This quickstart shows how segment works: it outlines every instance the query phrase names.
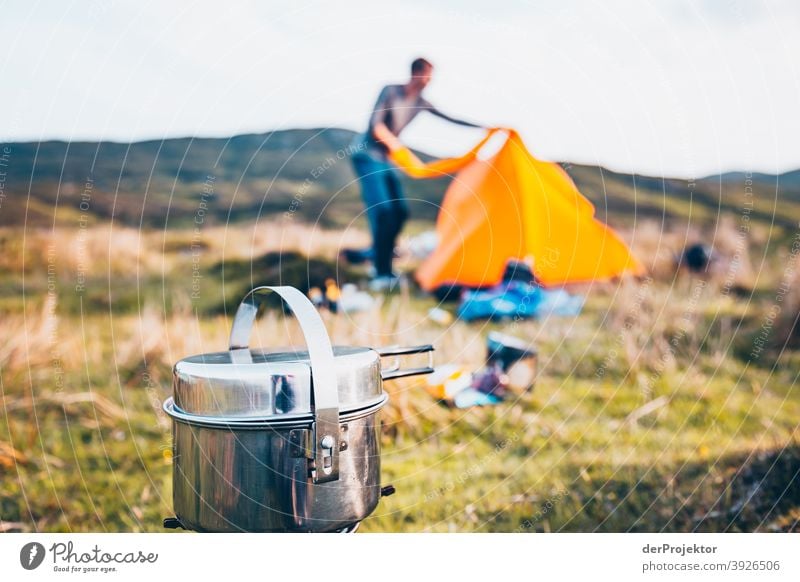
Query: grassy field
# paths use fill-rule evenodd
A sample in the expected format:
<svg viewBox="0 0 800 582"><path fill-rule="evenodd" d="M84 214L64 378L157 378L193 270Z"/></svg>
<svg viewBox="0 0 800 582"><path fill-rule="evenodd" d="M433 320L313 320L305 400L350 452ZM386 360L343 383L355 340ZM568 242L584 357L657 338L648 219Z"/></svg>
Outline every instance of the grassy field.
<svg viewBox="0 0 800 582"><path fill-rule="evenodd" d="M414 379L385 383L392 399L383 416L383 480L398 488L363 525L363 531L748 531L798 530L800 517L800 401L797 384L800 350L792 329L800 306L791 234L762 223L742 237L733 213L713 220L715 245L728 260L703 279L673 269L672 260L692 229L646 220L621 231L651 270L651 278L575 289L589 297L581 316L522 322L438 325L425 316L434 301L410 287L378 301L370 312L324 316L336 343L370 345L435 343L437 363L482 364L487 331L497 328L536 343L540 352L540 369L535 389L493 408L451 410L432 400ZM185 355L225 349L232 309L245 290L262 283L306 285L333 274L350 281L364 280L364 273L336 263L337 248L368 241L358 225L344 232L275 220L193 229L149 230L100 222L82 227L3 228L0 232L0 391L0 531L161 531L161 518L171 515L170 423L159 407L171 390L171 365ZM287 344L279 314L270 312L258 323L257 336L263 346Z"/></svg>

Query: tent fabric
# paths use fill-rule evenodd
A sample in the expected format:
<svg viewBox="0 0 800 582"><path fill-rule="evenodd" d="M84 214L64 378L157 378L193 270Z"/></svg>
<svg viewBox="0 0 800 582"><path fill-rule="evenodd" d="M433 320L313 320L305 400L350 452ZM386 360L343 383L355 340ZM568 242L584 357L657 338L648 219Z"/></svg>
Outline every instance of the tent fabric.
<svg viewBox="0 0 800 582"><path fill-rule="evenodd" d="M436 178L446 176L451 176L476 159L479 152L498 130L492 130L467 153L457 158L451 158L437 159L424 164L410 149L404 148L391 152L390 159L407 174L414 178L421 179Z"/></svg>
<svg viewBox="0 0 800 582"><path fill-rule="evenodd" d="M557 164L539 160L530 154L517 132L509 129L507 138L497 153L485 160L478 158L479 151L498 130L493 130L464 156L424 164L407 148L390 153L391 160L408 175L418 178L429 178L456 173L446 192L436 225L439 245L417 271L416 277L422 288L430 292L444 286L458 285L478 288L500 284L507 263L511 258L531 262L538 282L546 286L611 279L627 273L641 275L645 271L615 232L594 217L595 207L579 191L565 171Z"/></svg>

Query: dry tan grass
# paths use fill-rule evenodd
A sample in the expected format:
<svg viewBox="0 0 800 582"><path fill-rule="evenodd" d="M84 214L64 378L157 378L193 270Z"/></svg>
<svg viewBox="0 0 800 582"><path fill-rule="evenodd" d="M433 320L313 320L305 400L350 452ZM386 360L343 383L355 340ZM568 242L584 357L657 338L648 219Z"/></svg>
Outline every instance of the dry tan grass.
<svg viewBox="0 0 800 582"><path fill-rule="evenodd" d="M188 355L226 349L230 322L223 317L197 319L188 302L177 301L168 315L160 305L146 305L139 313L90 322L91 330L104 329L104 334L88 333L80 327L59 326L54 307L48 303L37 309L29 309L27 318L15 313L5 318L11 340L0 346L0 362L6 375L23 371L27 366L52 367L52 355L41 347L57 344L64 372L101 367L108 361L125 386L157 385L168 391L173 363ZM684 350L696 348L703 302L711 298L725 310L732 299L718 296L719 284L684 276L675 278L673 258L687 238L680 232L661 232L656 223L642 223L636 233L628 233L638 256L651 256L649 268L672 282L670 286L631 279L593 289L594 296L607 296L608 311L604 325L616 342L614 348L620 360L613 364L630 370L646 389L647 379L644 372L657 366L666 373L675 370L676 352L673 340ZM177 261L176 255L195 244L204 244L204 251L219 260L259 256L277 249L333 254L340 244L356 245L365 243L364 233L324 231L300 224L284 223L226 230L222 227L202 231L199 238L190 233L140 233L133 229L90 228L91 269L105 268L110 274L132 266L158 272ZM444 329L427 320L407 287L399 295L378 299L369 311L337 316L325 314L326 324L335 344L376 346L436 343L436 363L456 362L478 367L484 358L483 327L458 323ZM445 412L414 396L420 391L417 380L386 383L393 400L387 416L394 422L415 430L422 420L439 420ZM270 312L255 327L252 345L272 347L303 344L297 323ZM41 263L55 245L77 267L75 256L78 243L76 231L33 231L26 250ZM543 327L535 322L525 322L514 332L527 338L557 341L558 322ZM553 361L568 370L568 357L552 354Z"/></svg>
<svg viewBox="0 0 800 582"><path fill-rule="evenodd" d="M716 224L714 230L703 229L697 226L687 225L665 227L657 221L647 220L639 223L634 232L623 232L623 238L630 243L634 255L641 260L653 278L660 281L672 281L676 275L676 264L684 249L693 244L702 243L713 247L717 258L709 269L708 275L722 286L749 288L755 284L755 271L750 250L755 238L760 241L764 235L761 229L743 230L743 223L737 223L731 216L723 216Z"/></svg>
<svg viewBox="0 0 800 582"><path fill-rule="evenodd" d="M25 314L17 313L3 315L3 340L0 344L0 369L6 373L29 367L43 366L50 362L51 356L46 348L55 342L55 333L58 323L58 317L56 313L56 296L48 296L44 302L31 303Z"/></svg>
<svg viewBox="0 0 800 582"><path fill-rule="evenodd" d="M191 253L193 245L203 250L205 260L251 259L273 251L298 251L307 256L334 258L342 247L367 246L370 237L363 231L354 228L344 231L328 230L289 220L273 220L259 223L237 224L235 229L219 226L204 228L199 231L140 231L133 228L108 225L95 226L85 229L57 227L53 229L28 229L21 237L18 229L0 228L0 268L10 273L34 272L47 273L49 267L55 265L59 272L76 273L80 271L93 276L108 276L166 272L185 260L180 253Z"/></svg>

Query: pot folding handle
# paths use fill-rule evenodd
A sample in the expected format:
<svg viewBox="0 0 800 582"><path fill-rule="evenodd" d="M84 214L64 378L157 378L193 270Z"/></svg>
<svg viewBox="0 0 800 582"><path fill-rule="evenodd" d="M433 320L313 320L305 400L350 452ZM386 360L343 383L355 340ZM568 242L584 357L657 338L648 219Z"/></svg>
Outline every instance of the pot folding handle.
<svg viewBox="0 0 800 582"><path fill-rule="evenodd" d="M375 349L381 358L392 357L398 358L405 356L425 353L429 353L427 366L414 368L402 368L398 359L392 367L381 371L382 380L388 380L410 376L429 374L434 371L433 364L433 355L434 347L429 344L424 345L407 347L391 347L379 348Z"/></svg>
<svg viewBox="0 0 800 582"><path fill-rule="evenodd" d="M262 286L253 289L244 297L235 314L230 337L231 358L234 363L252 363L249 343L252 329L259 307L266 296L272 291L280 296L298 320L308 349L311 366L311 377L314 421L312 431L315 469L312 474L314 483L320 483L339 480L339 403L337 378L332 346L323 321L315 307L307 297L293 286Z"/></svg>

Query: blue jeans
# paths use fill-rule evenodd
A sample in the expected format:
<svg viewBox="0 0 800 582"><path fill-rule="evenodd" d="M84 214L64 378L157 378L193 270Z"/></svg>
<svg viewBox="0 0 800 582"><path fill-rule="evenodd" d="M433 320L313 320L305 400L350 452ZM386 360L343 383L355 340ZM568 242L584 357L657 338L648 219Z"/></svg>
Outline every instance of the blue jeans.
<svg viewBox="0 0 800 582"><path fill-rule="evenodd" d="M398 169L389 162L359 151L352 158L353 167L360 181L362 198L365 204L373 241L374 263L377 276L392 275L392 260L396 240L409 214L398 173Z"/></svg>

